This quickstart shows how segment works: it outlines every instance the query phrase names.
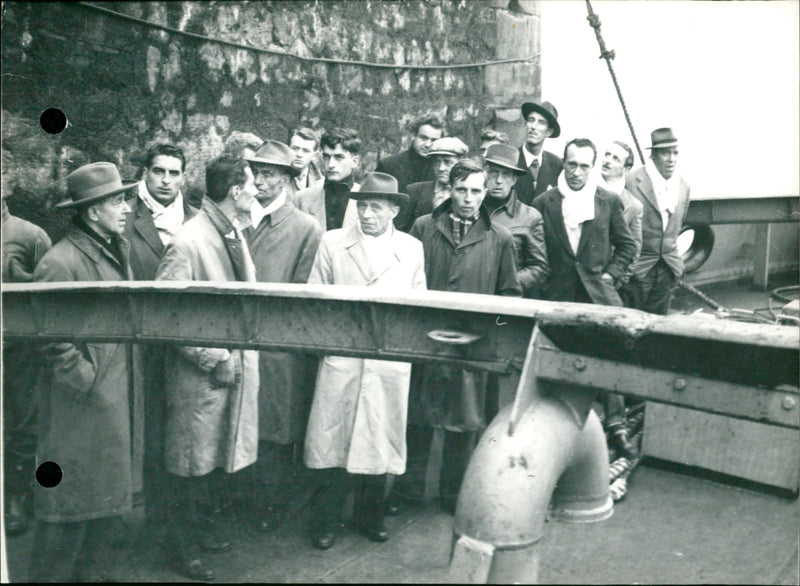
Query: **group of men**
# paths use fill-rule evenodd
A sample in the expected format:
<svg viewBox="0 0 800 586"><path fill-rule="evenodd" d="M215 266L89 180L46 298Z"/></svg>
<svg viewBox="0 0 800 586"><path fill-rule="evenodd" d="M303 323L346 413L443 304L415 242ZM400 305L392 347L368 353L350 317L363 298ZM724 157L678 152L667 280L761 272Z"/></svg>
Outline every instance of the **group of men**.
<svg viewBox="0 0 800 586"><path fill-rule="evenodd" d="M58 206L78 210L66 236L43 255L44 238L33 230L9 230L3 215L3 280L49 281L153 280L279 282L467 292L635 307L664 314L682 266L675 242L688 206L689 188L675 173L678 141L668 128L652 132L651 160L632 173L633 154L624 142L613 143L603 152L600 178L593 173L598 151L588 138L568 141L562 158L542 149L546 139L560 135L557 109L546 101L522 104L527 131L526 144L515 150L504 134L488 130L481 135L480 157L469 157L469 147L458 138L445 136L444 124L437 116L424 116L413 123L409 150L383 160L357 184L362 143L355 129L331 128L319 138L311 128L293 130L287 143L240 134L206 168L206 191L199 209L192 208L181 194L187 162L180 148L161 144L148 151L141 182L123 181L113 163L87 164L67 176L68 198ZM40 582L97 579L115 565L110 546L124 542L123 514L131 510L133 493L144 490L149 518L166 526L166 550L173 569L198 581L215 578L203 555L233 547L215 519L212 495L229 494L230 483L250 479L257 530L276 529L285 512L293 452L301 445L305 465L313 471L316 488L310 530L312 546L325 550L336 543L347 493L355 495L354 524L369 540L386 541L384 518L417 489L405 473L408 457L425 459L439 446L439 494L443 508L452 512L476 437L498 409L497 381L485 373L439 365L421 367L404 363L328 356L319 361L301 354L220 348L60 342L43 347L45 381L38 401L37 461L55 461L63 470L63 482L52 488L36 487L36 525L30 578ZM24 252L27 268L6 273L6 238L23 232L43 243ZM628 438L614 433L624 450Z"/></svg>

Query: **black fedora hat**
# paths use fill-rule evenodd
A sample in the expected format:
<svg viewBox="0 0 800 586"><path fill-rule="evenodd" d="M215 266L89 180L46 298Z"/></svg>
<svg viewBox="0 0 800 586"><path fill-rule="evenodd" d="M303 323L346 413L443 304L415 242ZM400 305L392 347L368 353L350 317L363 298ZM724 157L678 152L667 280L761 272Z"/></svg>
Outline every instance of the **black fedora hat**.
<svg viewBox="0 0 800 586"><path fill-rule="evenodd" d="M675 136L671 128L665 128L667 127L654 130L651 134L651 146L645 148L654 149L676 147L679 145L678 140Z"/></svg>
<svg viewBox="0 0 800 586"><path fill-rule="evenodd" d="M548 121L553 131L550 137L553 138L557 138L560 134L560 126L558 122L558 112L554 105L547 101L542 102L526 102L522 104L521 108L523 120L527 120L529 114L534 111L544 116Z"/></svg>
<svg viewBox="0 0 800 586"><path fill-rule="evenodd" d="M105 162L97 162L82 166L69 174L66 179L68 199L55 205L59 208L70 208L90 205L106 198L128 190L139 184L139 181L121 180L117 167L113 163Z"/></svg>
<svg viewBox="0 0 800 586"><path fill-rule="evenodd" d="M374 172L366 174L359 190L360 191L351 191L350 198L358 200L373 199L386 199L398 205L403 205L409 203L410 197L403 193L398 192L398 183L395 177L386 173Z"/></svg>
<svg viewBox="0 0 800 586"><path fill-rule="evenodd" d="M272 140L266 140L252 156L244 158L250 163L279 166L284 167L289 171L290 175L295 176L299 175L300 171L292 167L291 163L294 157L294 153L289 146L281 142Z"/></svg>
<svg viewBox="0 0 800 586"><path fill-rule="evenodd" d="M519 175L525 175L527 171L517 166L518 156L518 150L508 145L500 144L490 144L484 157L484 162L512 170Z"/></svg>

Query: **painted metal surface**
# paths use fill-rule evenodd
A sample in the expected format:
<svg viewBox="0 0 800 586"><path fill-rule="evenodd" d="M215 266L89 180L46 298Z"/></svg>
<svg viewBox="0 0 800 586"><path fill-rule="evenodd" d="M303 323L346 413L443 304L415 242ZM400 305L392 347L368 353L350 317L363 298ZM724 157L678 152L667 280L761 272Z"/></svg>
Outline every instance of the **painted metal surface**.
<svg viewBox="0 0 800 586"><path fill-rule="evenodd" d="M691 200L685 224L735 224L742 223L746 224L766 222L771 223L796 222L800 221L800 199L796 196L771 196L765 197L695 200Z"/></svg>

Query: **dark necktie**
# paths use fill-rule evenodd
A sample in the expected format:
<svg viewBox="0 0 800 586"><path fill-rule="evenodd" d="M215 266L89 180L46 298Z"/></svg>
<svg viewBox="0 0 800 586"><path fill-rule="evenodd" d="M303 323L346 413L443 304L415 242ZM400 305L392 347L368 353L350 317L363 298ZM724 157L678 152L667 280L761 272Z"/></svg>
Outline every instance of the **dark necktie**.
<svg viewBox="0 0 800 586"><path fill-rule="evenodd" d="M529 170L530 170L533 181L534 190L537 184L538 179L539 165L539 158L534 158L529 166Z"/></svg>

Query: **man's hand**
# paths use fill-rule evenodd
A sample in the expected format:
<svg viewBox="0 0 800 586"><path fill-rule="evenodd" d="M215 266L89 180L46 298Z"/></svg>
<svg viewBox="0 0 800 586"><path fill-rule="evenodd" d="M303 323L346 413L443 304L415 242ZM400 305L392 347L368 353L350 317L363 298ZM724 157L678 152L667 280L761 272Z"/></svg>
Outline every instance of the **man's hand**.
<svg viewBox="0 0 800 586"><path fill-rule="evenodd" d="M605 281L611 284L613 284L614 280L614 277L608 273L603 273L601 276L601 280Z"/></svg>
<svg viewBox="0 0 800 586"><path fill-rule="evenodd" d="M233 354L226 360L218 362L212 372L212 380L217 387L227 387L232 385L236 379L235 364Z"/></svg>

